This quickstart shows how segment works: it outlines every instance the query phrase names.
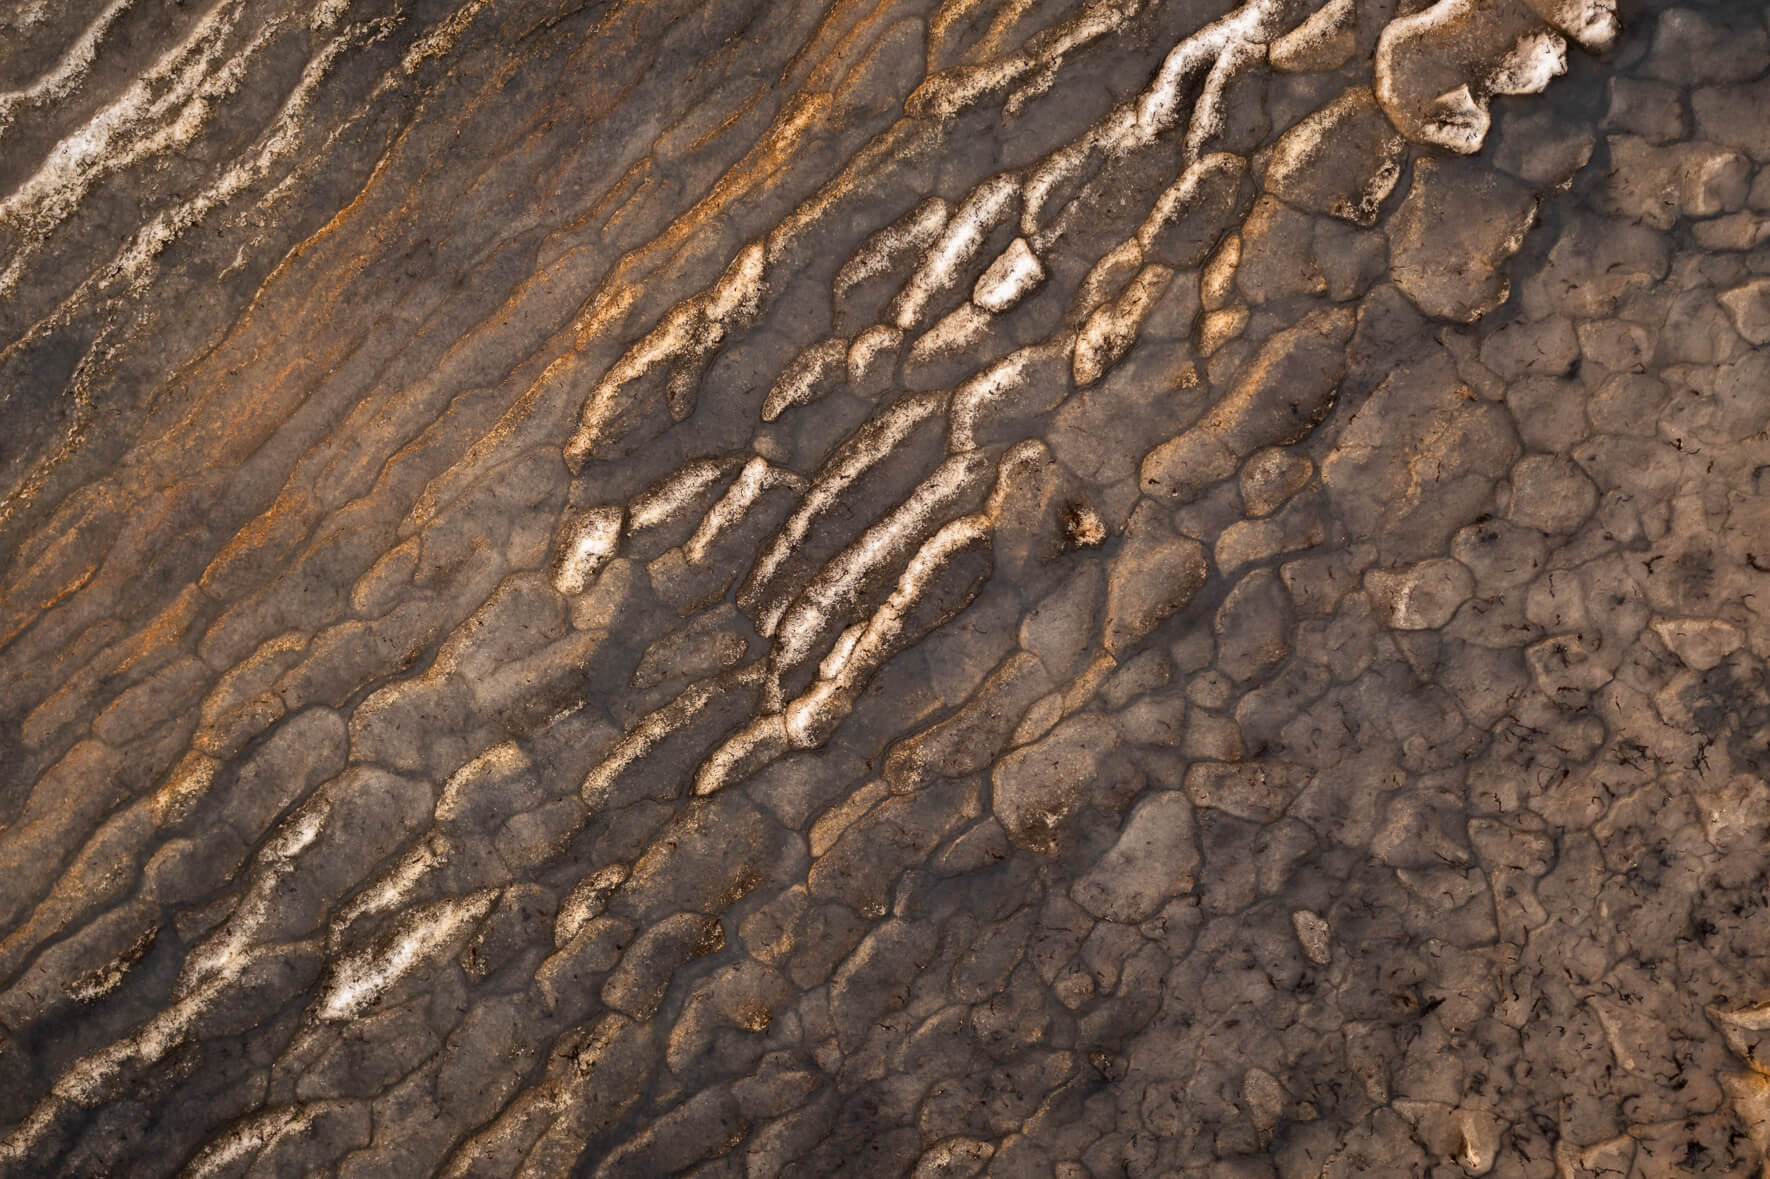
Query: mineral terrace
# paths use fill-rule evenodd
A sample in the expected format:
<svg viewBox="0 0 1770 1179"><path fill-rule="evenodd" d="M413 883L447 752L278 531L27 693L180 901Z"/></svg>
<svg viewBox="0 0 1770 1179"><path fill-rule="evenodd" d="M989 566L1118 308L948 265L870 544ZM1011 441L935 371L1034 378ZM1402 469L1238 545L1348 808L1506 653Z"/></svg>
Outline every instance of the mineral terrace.
<svg viewBox="0 0 1770 1179"><path fill-rule="evenodd" d="M1770 14L1762 0L10 0L0 11L0 1175L11 1177L1032 1177L1644 1179L1770 1175Z"/></svg>

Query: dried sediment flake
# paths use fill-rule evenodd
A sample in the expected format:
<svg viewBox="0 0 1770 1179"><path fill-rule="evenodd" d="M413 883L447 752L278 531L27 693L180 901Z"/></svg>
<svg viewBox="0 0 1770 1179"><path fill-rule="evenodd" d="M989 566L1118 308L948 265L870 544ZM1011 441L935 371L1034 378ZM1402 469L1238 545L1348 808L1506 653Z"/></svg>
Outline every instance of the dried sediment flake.
<svg viewBox="0 0 1770 1179"><path fill-rule="evenodd" d="M1265 173L1265 187L1269 192L1307 211L1327 213L1365 226L1375 223L1381 205L1400 177L1404 142L1380 111L1369 88L1355 87L1297 124L1278 141Z"/></svg>
<svg viewBox="0 0 1770 1179"><path fill-rule="evenodd" d="M1313 12L1292 30L1272 42L1268 56L1274 68L1286 72L1332 71L1339 68L1356 53L1355 0L1330 0Z"/></svg>
<svg viewBox="0 0 1770 1179"><path fill-rule="evenodd" d="M1277 0L609 5L535 13L475 0L401 6L26 2L0 13L0 826L0 1174L929 1175L1758 1174L1770 1149L1769 871L1770 199L1770 21L1756 4L1590 0Z"/></svg>
<svg viewBox="0 0 1770 1179"><path fill-rule="evenodd" d="M1486 86L1492 93L1512 95L1533 94L1543 91L1554 78L1566 72L1566 46L1561 37L1549 32L1534 32L1521 37L1486 80Z"/></svg>
<svg viewBox="0 0 1770 1179"><path fill-rule="evenodd" d="M722 460L707 459L691 463L632 501L627 514L632 528L637 530L659 526L677 517L725 478L740 468L746 461L740 456ZM596 519L605 527L609 517L606 512L600 517L587 517Z"/></svg>
<svg viewBox="0 0 1770 1179"><path fill-rule="evenodd" d="M414 912L398 926L385 947L363 951L342 961L327 989L320 996L318 1012L320 1019L334 1021L355 1017L397 981L466 933L490 908L496 894L486 892L455 902L448 902Z"/></svg>
<svg viewBox="0 0 1770 1179"><path fill-rule="evenodd" d="M789 408L815 400L830 386L833 377L843 370L849 351L849 340L832 338L805 350L782 375L777 383L771 388L762 408L762 420L773 421Z"/></svg>
<svg viewBox="0 0 1770 1179"><path fill-rule="evenodd" d="M595 509L584 513L568 524L561 538L553 579L554 586L562 594L580 594L616 551L624 514L621 508L612 506Z"/></svg>
<svg viewBox="0 0 1770 1179"><path fill-rule="evenodd" d="M915 255L930 247L947 224L951 210L946 200L931 196L920 204L903 220L873 234L842 266L835 276L834 299L839 306L852 288L913 259Z"/></svg>
<svg viewBox="0 0 1770 1179"><path fill-rule="evenodd" d="M1428 315L1463 322L1475 320L1502 304L1511 290L1501 265L1521 247L1538 205L1528 188L1493 169L1471 162L1424 159L1416 162L1413 183L1391 223L1390 235L1393 275L1398 286Z"/></svg>
<svg viewBox="0 0 1770 1179"><path fill-rule="evenodd" d="M1003 253L980 276L973 290L972 299L979 307L992 312L1005 312L1025 297L1045 276L1044 269L1024 237L1017 237Z"/></svg>
<svg viewBox="0 0 1770 1179"><path fill-rule="evenodd" d="M1379 36L1374 58L1375 92L1385 111L1406 137L1465 155L1479 151L1492 124L1488 98L1495 94L1536 93L1564 69L1564 43L1554 30L1559 28L1591 47L1601 48L1608 43L1607 29L1614 27L1614 12L1601 3L1539 1L1534 8L1519 0L1488 4L1473 0L1441 0L1388 23Z"/></svg>
<svg viewBox="0 0 1770 1179"><path fill-rule="evenodd" d="M898 328L907 331L919 324L931 299L962 281L963 270L981 250L990 229L1011 216L1019 195L1019 181L1014 175L1007 174L993 178L982 185L954 210L951 221L934 241L922 261L894 301L891 316Z"/></svg>

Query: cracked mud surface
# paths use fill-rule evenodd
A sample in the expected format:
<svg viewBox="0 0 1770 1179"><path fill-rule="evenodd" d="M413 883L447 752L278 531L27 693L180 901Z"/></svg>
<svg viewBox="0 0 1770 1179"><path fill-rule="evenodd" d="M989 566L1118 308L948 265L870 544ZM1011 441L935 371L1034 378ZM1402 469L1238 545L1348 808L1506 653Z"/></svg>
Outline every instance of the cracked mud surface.
<svg viewBox="0 0 1770 1179"><path fill-rule="evenodd" d="M35 0L0 13L0 989L0 1175L459 1176L1752 1176L1770 1156L1770 25L1761 4L1580 0L607 0L598 4Z"/></svg>

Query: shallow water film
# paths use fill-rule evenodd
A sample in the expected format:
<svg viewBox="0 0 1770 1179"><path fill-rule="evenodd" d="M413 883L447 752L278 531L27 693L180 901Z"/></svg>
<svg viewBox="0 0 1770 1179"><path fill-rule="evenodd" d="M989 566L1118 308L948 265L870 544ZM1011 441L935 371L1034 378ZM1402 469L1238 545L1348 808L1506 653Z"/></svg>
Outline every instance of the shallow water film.
<svg viewBox="0 0 1770 1179"><path fill-rule="evenodd" d="M15 0L0 9L0 1176L949 1177L1750 1177L1770 1171L1770 12L1748 0Z"/></svg>

